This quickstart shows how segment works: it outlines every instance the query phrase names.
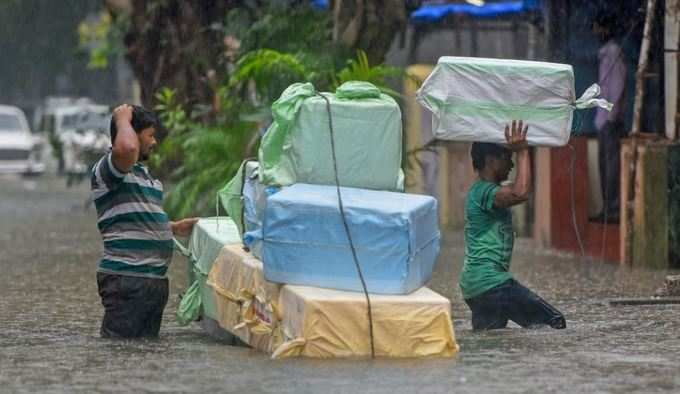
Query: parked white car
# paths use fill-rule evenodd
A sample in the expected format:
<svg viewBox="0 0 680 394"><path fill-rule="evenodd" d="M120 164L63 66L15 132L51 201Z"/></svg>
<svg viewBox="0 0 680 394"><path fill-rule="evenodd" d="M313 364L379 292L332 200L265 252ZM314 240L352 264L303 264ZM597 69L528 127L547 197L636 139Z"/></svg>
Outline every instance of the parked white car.
<svg viewBox="0 0 680 394"><path fill-rule="evenodd" d="M90 106L85 108L80 108L79 111L64 117L64 121L69 123L63 125L59 138L62 144L64 164L64 170L67 175L81 175L89 172L90 168L96 160L106 153L111 145L109 129L111 114L107 106Z"/></svg>
<svg viewBox="0 0 680 394"><path fill-rule="evenodd" d="M107 106L93 104L88 102L78 102L68 105L64 105L48 108L41 116L40 127L49 137L53 154L58 162L58 173L68 176L82 175L87 173L94 157L103 155L110 146L109 125L111 114Z"/></svg>
<svg viewBox="0 0 680 394"><path fill-rule="evenodd" d="M41 138L32 134L25 116L22 110L16 107L0 105L0 173L16 173L30 175L42 174L45 170L45 166L42 160L43 143Z"/></svg>

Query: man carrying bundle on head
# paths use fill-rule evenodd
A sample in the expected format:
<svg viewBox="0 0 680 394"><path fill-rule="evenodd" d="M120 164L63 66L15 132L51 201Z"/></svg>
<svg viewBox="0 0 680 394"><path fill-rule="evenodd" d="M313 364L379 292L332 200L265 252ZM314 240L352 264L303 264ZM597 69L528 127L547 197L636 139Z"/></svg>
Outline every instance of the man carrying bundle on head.
<svg viewBox="0 0 680 394"><path fill-rule="evenodd" d="M472 311L472 329L479 330L506 328L509 319L525 328L540 325L547 325L557 329L566 328L566 322L562 314L530 290L518 283L509 271L514 242L514 234L510 207L526 202L531 192L531 161L526 138L528 127L521 121L512 121L512 125L506 125L505 132L507 147L491 143L473 142L471 153L473 165L478 174L478 179L471 187L468 193L465 206L465 260L460 279L460 286L465 300ZM507 185L500 184L507 180L513 166L512 153L516 153L518 166L515 183Z"/></svg>

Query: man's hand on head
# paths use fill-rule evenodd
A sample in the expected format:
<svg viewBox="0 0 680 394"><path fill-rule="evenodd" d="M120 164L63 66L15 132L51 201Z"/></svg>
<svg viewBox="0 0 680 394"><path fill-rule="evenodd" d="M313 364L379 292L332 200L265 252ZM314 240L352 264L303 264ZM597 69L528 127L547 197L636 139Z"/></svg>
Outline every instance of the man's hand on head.
<svg viewBox="0 0 680 394"><path fill-rule="evenodd" d="M198 222L199 218L186 218L178 221L171 222L171 228L174 235L179 236L185 237L190 235L193 229L194 225Z"/></svg>
<svg viewBox="0 0 680 394"><path fill-rule="evenodd" d="M113 114L114 118L116 122L124 122L131 123L133 115L133 107L128 104L122 104L114 109Z"/></svg>

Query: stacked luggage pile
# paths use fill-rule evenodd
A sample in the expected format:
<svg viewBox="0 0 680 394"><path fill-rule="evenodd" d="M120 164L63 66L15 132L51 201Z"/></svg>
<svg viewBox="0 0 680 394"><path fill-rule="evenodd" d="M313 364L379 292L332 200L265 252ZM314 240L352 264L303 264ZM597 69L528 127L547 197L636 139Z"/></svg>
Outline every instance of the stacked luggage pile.
<svg viewBox="0 0 680 394"><path fill-rule="evenodd" d="M210 266L202 290L212 290L210 316L224 329L252 347L271 354L273 358L294 356L335 357L377 356L383 357L453 356L458 350L452 324L449 300L424 286L430 279L439 252L440 240L436 200L428 196L403 193L401 112L397 103L367 82L347 82L334 93L317 93L310 83L291 85L272 106L274 122L263 138L257 159L244 162L238 173L220 193L220 200L233 222L223 219L224 225L242 236L236 243L233 236L227 240ZM191 249L200 248L201 231L206 227L203 220L194 232Z"/></svg>

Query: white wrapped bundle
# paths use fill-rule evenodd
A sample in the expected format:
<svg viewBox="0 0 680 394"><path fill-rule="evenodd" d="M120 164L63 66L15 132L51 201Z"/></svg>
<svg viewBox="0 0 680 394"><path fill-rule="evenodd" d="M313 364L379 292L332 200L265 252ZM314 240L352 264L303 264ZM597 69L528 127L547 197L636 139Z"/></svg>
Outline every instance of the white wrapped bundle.
<svg viewBox="0 0 680 394"><path fill-rule="evenodd" d="M597 98L600 92L599 86L594 84L577 101L575 94L573 69L570 65L553 63L498 59L451 57L442 57L417 94L417 101L433 113L433 130L435 138L443 140L474 141L505 143L504 126L513 119L521 119L531 126L527 137L529 145L540 146L564 146L568 142L571 130L574 109L601 107L611 111L612 105L605 100Z"/></svg>

